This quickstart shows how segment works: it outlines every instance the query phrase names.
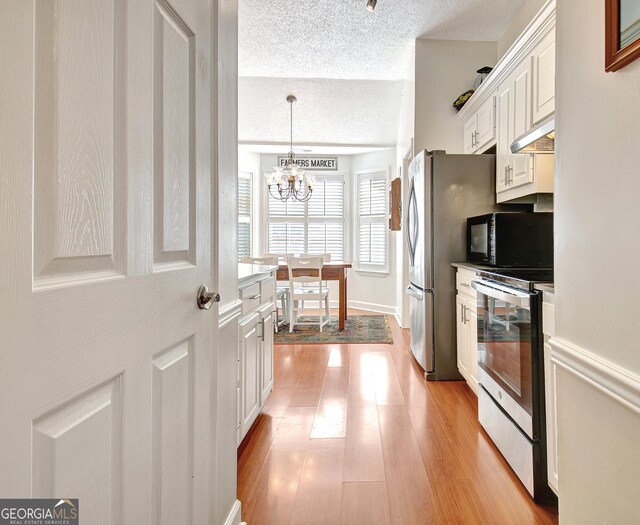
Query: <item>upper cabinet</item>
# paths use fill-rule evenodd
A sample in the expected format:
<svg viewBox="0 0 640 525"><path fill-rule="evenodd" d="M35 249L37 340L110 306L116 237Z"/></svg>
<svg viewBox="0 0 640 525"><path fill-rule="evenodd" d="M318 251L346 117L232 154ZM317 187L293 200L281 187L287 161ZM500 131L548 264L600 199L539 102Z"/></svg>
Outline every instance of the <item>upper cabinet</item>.
<svg viewBox="0 0 640 525"><path fill-rule="evenodd" d="M464 134L464 150L465 154L481 153L496 144L496 99L495 95L488 98L472 116L465 121Z"/></svg>
<svg viewBox="0 0 640 525"><path fill-rule="evenodd" d="M532 123L537 124L555 112L555 30L551 30L535 48L532 54L532 72L533 86L532 109Z"/></svg>
<svg viewBox="0 0 640 525"><path fill-rule="evenodd" d="M496 150L496 184L497 202L515 201L526 202L535 201L537 194L553 193L554 155L512 154L510 148L515 139L555 112L555 0L549 0L458 114L464 122L464 153L482 153L495 144Z"/></svg>

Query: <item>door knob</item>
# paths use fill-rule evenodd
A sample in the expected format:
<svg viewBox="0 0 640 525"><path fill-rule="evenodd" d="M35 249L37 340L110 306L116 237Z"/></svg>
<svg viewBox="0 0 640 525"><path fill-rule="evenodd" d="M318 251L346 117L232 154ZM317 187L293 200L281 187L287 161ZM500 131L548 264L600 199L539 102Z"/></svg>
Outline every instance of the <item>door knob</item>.
<svg viewBox="0 0 640 525"><path fill-rule="evenodd" d="M199 309L205 310L209 310L213 304L220 302L220 294L216 292L210 292L206 285L202 285L198 290L197 299L197 304Z"/></svg>

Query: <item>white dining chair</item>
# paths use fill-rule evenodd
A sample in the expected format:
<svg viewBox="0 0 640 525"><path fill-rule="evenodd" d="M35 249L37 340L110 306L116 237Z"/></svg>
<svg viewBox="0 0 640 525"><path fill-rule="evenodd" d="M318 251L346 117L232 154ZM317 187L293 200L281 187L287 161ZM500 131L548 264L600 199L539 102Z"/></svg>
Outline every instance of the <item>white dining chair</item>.
<svg viewBox="0 0 640 525"><path fill-rule="evenodd" d="M289 286L276 286L276 300L275 304L277 321L274 326L275 331L279 332L279 327L286 323L286 322L289 317L290 301L289 294ZM242 259L242 263L248 264L265 265L272 265L279 266L279 261L278 256L271 254L260 257L252 257L244 256ZM278 304L280 301L280 308L282 312L282 317L278 313Z"/></svg>
<svg viewBox="0 0 640 525"><path fill-rule="evenodd" d="M312 257L291 257L287 258L290 294L289 329L292 334L295 325L318 325L321 333L324 326L330 323L329 290L322 286L322 274L323 260L321 256ZM298 316L300 308L304 313L304 301L318 301L319 313L319 322L298 322ZM311 275L296 275L296 270L311 270Z"/></svg>

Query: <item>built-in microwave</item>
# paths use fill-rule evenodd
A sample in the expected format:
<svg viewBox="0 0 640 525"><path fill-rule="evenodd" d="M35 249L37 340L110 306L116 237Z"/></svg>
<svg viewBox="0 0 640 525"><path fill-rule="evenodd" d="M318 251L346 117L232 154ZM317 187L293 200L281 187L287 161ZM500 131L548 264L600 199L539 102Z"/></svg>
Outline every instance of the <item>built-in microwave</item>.
<svg viewBox="0 0 640 525"><path fill-rule="evenodd" d="M490 214L467 218L467 260L474 263L502 267L553 267L553 213L547 212L538 213L528 212L498 212Z"/></svg>

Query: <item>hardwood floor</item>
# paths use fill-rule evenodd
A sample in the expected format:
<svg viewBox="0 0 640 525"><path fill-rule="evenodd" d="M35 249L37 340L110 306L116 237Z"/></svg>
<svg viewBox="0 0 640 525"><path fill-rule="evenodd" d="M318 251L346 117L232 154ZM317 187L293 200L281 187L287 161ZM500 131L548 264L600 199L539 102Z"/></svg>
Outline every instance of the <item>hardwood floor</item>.
<svg viewBox="0 0 640 525"><path fill-rule="evenodd" d="M394 345L297 345L275 346L275 386L262 413L238 450L238 496L242 504L242 517L249 525L322 524L376 525L393 524L556 524L558 518L555 509L536 506L477 421L477 398L464 382L425 382L408 349L408 332L400 329L391 316Z"/></svg>

